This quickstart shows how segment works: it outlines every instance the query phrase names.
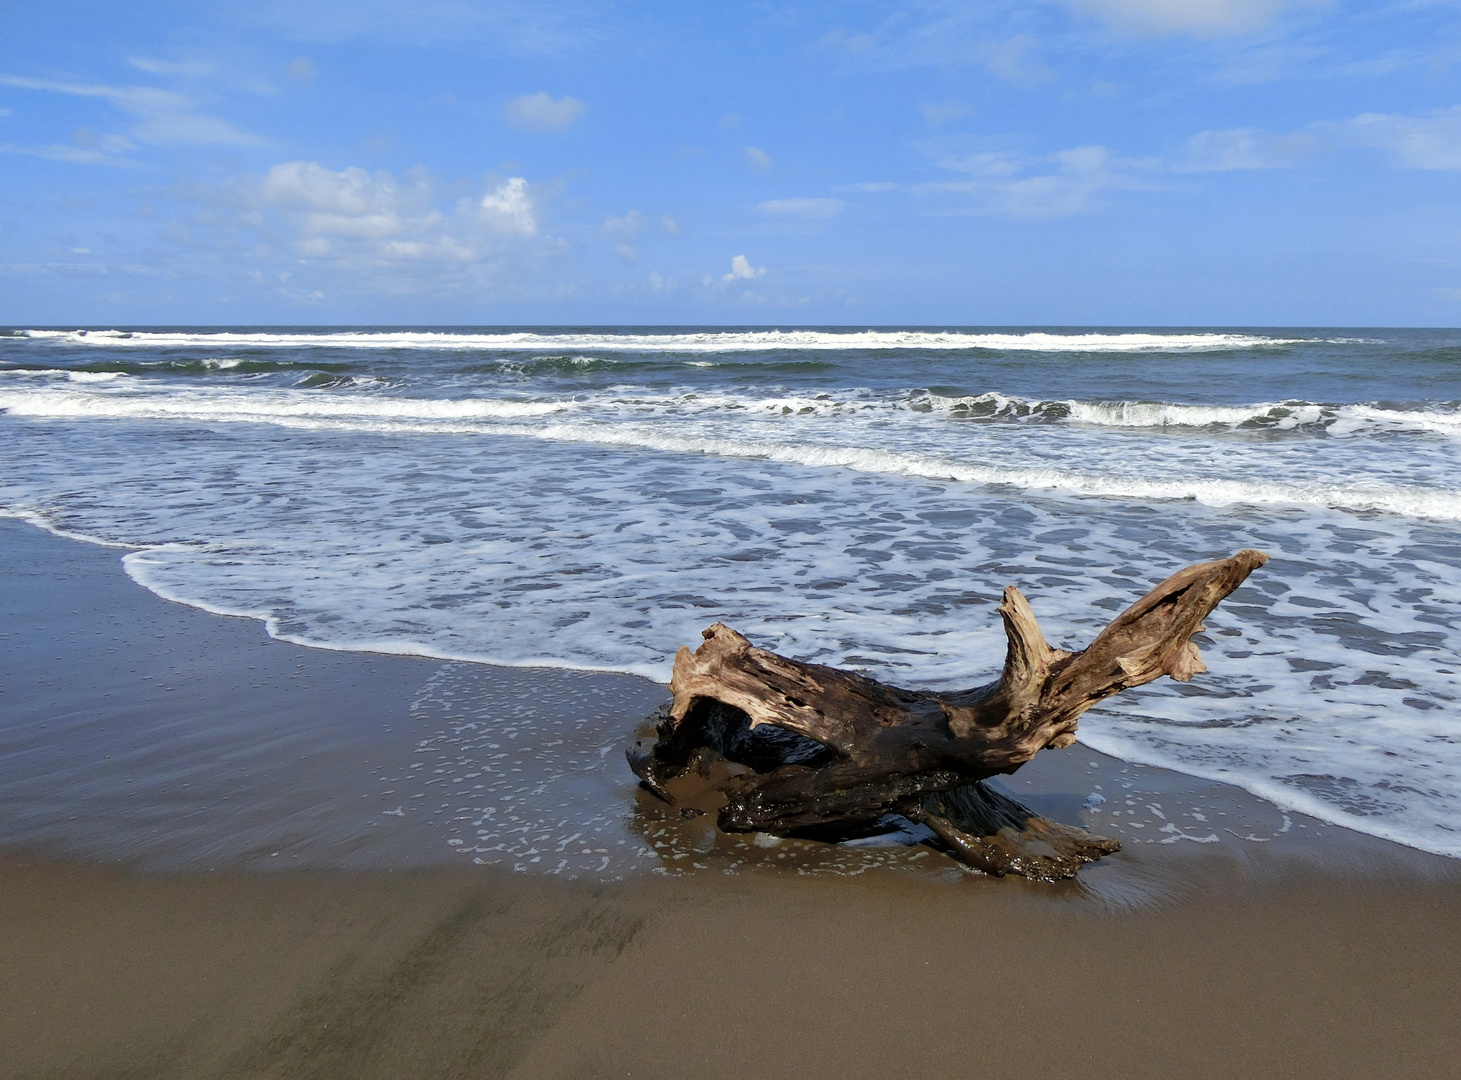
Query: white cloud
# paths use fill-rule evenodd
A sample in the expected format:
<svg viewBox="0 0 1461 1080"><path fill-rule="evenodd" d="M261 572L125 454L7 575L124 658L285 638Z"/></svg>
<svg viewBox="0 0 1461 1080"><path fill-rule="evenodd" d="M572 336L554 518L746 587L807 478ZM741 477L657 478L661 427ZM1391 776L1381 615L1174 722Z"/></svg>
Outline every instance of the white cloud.
<svg viewBox="0 0 1461 1080"><path fill-rule="evenodd" d="M682 230L681 224L674 219L667 215L663 215L660 219L660 229L667 235L678 235Z"/></svg>
<svg viewBox="0 0 1461 1080"><path fill-rule="evenodd" d="M509 100L504 109L505 116L515 126L528 130L565 130L573 124L586 109L584 103L570 96L554 100L546 91L533 94L524 94Z"/></svg>
<svg viewBox="0 0 1461 1080"><path fill-rule="evenodd" d="M621 237L627 240L632 240L642 228L644 223L642 215L636 210L631 209L621 216L617 217L610 216L605 218L601 228L605 235Z"/></svg>
<svg viewBox="0 0 1461 1080"><path fill-rule="evenodd" d="M399 182L390 172L370 173L356 166L336 171L315 162L295 161L274 165L251 192L242 224L268 232L272 220L281 222L292 250L308 259L330 259L343 268L356 270L408 263L469 264L496 256L513 243L536 235L537 213L525 179L513 176L488 189L480 198L460 199L450 213L437 208L435 179L423 169L410 170Z"/></svg>
<svg viewBox="0 0 1461 1080"><path fill-rule="evenodd" d="M961 149L946 144L929 148L942 168L967 175L967 179L912 184L872 183L854 185L847 189L868 193L902 191L927 198L945 199L944 212L980 213L1027 219L1059 218L1095 210L1102 192L1117 190L1139 190L1154 187L1149 175L1161 165L1157 159L1125 159L1098 145L1072 148L1034 158L999 149Z"/></svg>
<svg viewBox="0 0 1461 1080"><path fill-rule="evenodd" d="M845 201L835 198L816 198L805 197L762 201L755 208L762 213L774 216L808 219L829 219L837 216L845 207Z"/></svg>
<svg viewBox="0 0 1461 1080"><path fill-rule="evenodd" d="M774 163L771 156L757 147L753 146L749 146L745 148L745 153L752 165L759 169L765 170L770 168Z"/></svg>
<svg viewBox="0 0 1461 1080"><path fill-rule="evenodd" d="M307 85L313 83L318 74L316 66L310 58L302 56L292 60L288 66L288 73L290 78L299 83Z"/></svg>
<svg viewBox="0 0 1461 1080"><path fill-rule="evenodd" d="M513 177L505 180L482 197L479 206L483 220L503 232L525 237L533 236L537 231L537 214L525 178Z"/></svg>
<svg viewBox="0 0 1461 1080"><path fill-rule="evenodd" d="M729 283L739 279L753 280L762 277L765 273L765 267L752 267L744 254L734 256L731 262L731 270L721 278L722 282Z"/></svg>
<svg viewBox="0 0 1461 1080"><path fill-rule="evenodd" d="M1119 28L1138 32L1162 34L1184 33L1199 37L1232 36L1261 30L1281 14L1291 9L1324 6L1329 0L1065 0L1075 10L1094 15Z"/></svg>
<svg viewBox="0 0 1461 1080"><path fill-rule="evenodd" d="M199 113L197 100L187 95L154 87L119 87L91 84L78 84L0 74L0 85L106 100L134 118L128 134L139 142L154 144L213 145L257 145L262 141L257 137L237 130L225 120Z"/></svg>
<svg viewBox="0 0 1461 1080"><path fill-rule="evenodd" d="M1416 117L1390 114L1368 113L1356 117L1344 125L1345 132L1354 143L1387 151L1402 164L1414 168L1433 170L1461 170L1461 105Z"/></svg>
<svg viewBox="0 0 1461 1080"><path fill-rule="evenodd" d="M838 27L821 36L820 46L840 53L859 65L894 70L930 65L979 66L995 78L1026 86L1045 81L1052 74L1036 55L1043 43L1032 34L1002 34L999 5L969 3L965 0L923 0L895 8L872 32L852 32ZM1026 23L1033 13L1024 12Z"/></svg>
<svg viewBox="0 0 1461 1080"><path fill-rule="evenodd" d="M389 173L372 174L356 166L336 172L314 162L295 161L276 165L268 171L259 190L264 204L296 214L305 242L313 242L312 251L328 251L331 238L382 240L421 232L439 222L441 216L431 208L430 193L422 184L401 188Z"/></svg>
<svg viewBox="0 0 1461 1080"><path fill-rule="evenodd" d="M1184 157L1174 167L1180 172L1213 172L1280 168L1293 165L1314 151L1318 142L1305 133L1277 134L1253 128L1201 131L1187 139Z"/></svg>
<svg viewBox="0 0 1461 1080"><path fill-rule="evenodd" d="M1295 165L1320 151L1359 147L1382 151L1401 167L1434 170L1461 170L1461 106L1454 106L1419 116L1367 113L1342 121L1320 121L1288 134L1250 128L1198 132L1187 140L1185 156L1174 164L1175 171L1198 172L1280 168Z"/></svg>
<svg viewBox="0 0 1461 1080"><path fill-rule="evenodd" d="M631 209L621 216L617 217L610 216L605 218L601 228L604 235L618 240L614 247L614 253L622 262L631 263L638 259L639 252L632 242L644 225L643 216L636 210Z"/></svg>

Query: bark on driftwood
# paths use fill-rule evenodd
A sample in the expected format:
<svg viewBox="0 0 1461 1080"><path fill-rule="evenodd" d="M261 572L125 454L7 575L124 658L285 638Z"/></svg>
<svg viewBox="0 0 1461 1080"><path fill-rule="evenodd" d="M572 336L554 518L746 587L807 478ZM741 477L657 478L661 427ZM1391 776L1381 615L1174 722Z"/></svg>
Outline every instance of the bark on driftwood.
<svg viewBox="0 0 1461 1080"><path fill-rule="evenodd" d="M1043 749L1070 746L1082 712L1106 697L1167 675L1182 682L1205 670L1192 636L1202 630L1202 620L1268 556L1246 549L1229 558L1188 567L1162 582L1109 624L1085 650L1071 654L1047 643L1023 594L1007 587L1000 609L1009 646L1001 677L989 686L955 693L900 689L848 671L793 660L761 649L719 622L703 632L705 642L694 652L680 648L671 679L673 702L652 746L630 749L629 764L651 792L676 806L716 812L724 831L835 839L880 832L893 814L927 825L949 853L978 871L1047 880L1073 876L1081 865L1119 849L1118 842L1040 817L981 781L1013 772Z"/></svg>

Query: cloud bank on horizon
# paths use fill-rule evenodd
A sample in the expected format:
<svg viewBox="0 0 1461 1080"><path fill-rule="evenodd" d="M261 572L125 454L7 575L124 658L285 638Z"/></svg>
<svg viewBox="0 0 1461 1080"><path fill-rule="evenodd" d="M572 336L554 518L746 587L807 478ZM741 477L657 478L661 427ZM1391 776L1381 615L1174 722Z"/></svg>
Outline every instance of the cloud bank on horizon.
<svg viewBox="0 0 1461 1080"><path fill-rule="evenodd" d="M627 8L594 0L453 0L132 5L19 0L7 12L10 45L0 67L0 324L279 323L1198 324L1454 324L1461 315L1461 79L1461 11L1450 0L865 0L792 4L738 2L706 11L655 1Z"/></svg>

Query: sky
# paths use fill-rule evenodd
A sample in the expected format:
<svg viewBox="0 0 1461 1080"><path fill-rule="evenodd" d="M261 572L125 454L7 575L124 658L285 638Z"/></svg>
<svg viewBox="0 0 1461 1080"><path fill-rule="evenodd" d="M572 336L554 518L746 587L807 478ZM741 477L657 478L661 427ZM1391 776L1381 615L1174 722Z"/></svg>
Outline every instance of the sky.
<svg viewBox="0 0 1461 1080"><path fill-rule="evenodd" d="M194 324L383 325L471 324L1457 326L1461 308L1461 0L943 0L717 4L439 0L134 2L4 0L0 23L0 323L13 326Z"/></svg>

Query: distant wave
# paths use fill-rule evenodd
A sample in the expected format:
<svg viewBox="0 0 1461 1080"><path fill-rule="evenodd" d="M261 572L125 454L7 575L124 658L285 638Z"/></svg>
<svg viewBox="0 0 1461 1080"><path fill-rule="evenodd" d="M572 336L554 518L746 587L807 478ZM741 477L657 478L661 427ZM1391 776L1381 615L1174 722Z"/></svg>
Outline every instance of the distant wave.
<svg viewBox="0 0 1461 1080"><path fill-rule="evenodd" d="M308 361L254 356L156 359L141 359L112 357L62 369L24 366L0 366L0 374L67 375L75 381L100 380L122 375L163 376L218 375L245 375L287 373L291 371L354 371L358 365L317 360Z"/></svg>
<svg viewBox="0 0 1461 1080"><path fill-rule="evenodd" d="M186 391L163 394L79 394L58 390L0 394L0 410L18 416L64 419L143 419L275 423L286 424L315 421L333 421L369 425L374 422L423 423L533 417L574 409L575 402L467 398L443 400L349 394L303 393L284 391L259 391L244 393L203 393ZM310 384L317 389L337 389L345 385L362 385L351 377L323 376L325 382Z"/></svg>
<svg viewBox="0 0 1461 1080"><path fill-rule="evenodd" d="M57 379L64 379L77 383L107 382L121 377L124 373L116 371L101 371L37 368L0 368L0 375L10 375Z"/></svg>
<svg viewBox="0 0 1461 1080"><path fill-rule="evenodd" d="M168 332L105 330L26 330L25 337L91 346L163 348L191 347L228 348L331 348L550 351L573 349L715 353L784 350L985 350L1105 353L1230 350L1311 344L1315 339L1228 333L990 333L878 330L854 331L713 331L689 333L462 333L426 331L268 332Z"/></svg>

